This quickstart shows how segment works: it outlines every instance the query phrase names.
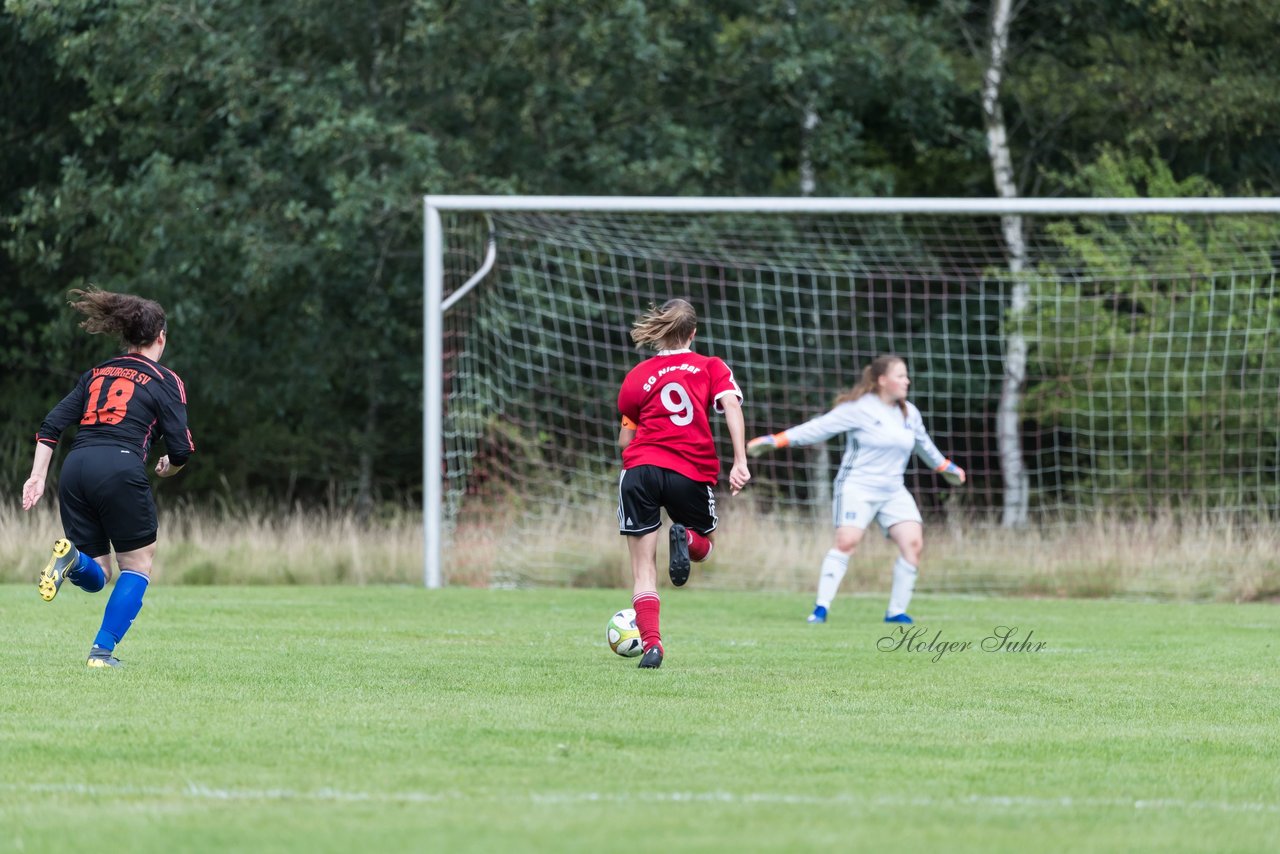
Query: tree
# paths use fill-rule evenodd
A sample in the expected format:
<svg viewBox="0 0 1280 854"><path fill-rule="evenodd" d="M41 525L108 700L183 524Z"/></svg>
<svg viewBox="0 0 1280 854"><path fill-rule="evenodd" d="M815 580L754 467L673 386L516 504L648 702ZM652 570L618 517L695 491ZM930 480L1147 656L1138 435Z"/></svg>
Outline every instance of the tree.
<svg viewBox="0 0 1280 854"><path fill-rule="evenodd" d="M1280 500L1280 485L1274 476L1280 457L1275 389L1280 388L1280 357L1264 331L1280 326L1280 299L1274 291L1280 227L1269 217L1146 216L1054 222L1047 230L1061 257L1041 265L1033 276L1032 310L1025 325L1033 340L1031 368L1037 379L1028 392L1025 413L1042 427L1058 431L1063 450L1056 470L1064 473L1058 482L1041 484L1045 493L1085 505L1148 511L1154 506L1185 506L1192 495L1207 503L1190 505L1195 510L1273 506ZM1108 151L1059 180L1079 192L1108 196L1217 196L1218 189L1202 178L1176 179L1167 163Z"/></svg>
<svg viewBox="0 0 1280 854"><path fill-rule="evenodd" d="M322 498L332 489L365 507L381 487L416 489L420 393L420 194L427 191L758 193L774 191L799 162L793 93L819 91L824 120L811 149L826 193L891 184L897 150L858 144L866 126L901 127L903 139L941 139L947 68L929 48L928 27L902 5L878 16L835 2L810 10L798 25L778 5L759 12L736 1L651 10L641 4L507 2L488 7L429 0L338 6L306 0L182 5L78 0L55 4L10 0L2 17L14 60L43 56L24 98L55 93L49 122L26 129L37 169L16 160L5 193L4 263L14 272L6 322L23 338L17 350L66 374L30 373L11 384L32 389L9 440L26 445L30 426L86 365L111 351L106 343L81 336L63 302L66 289L87 283L154 296L168 307L174 324L169 359L192 388L192 422L202 460L173 490ZM930 81L917 108L904 106L915 82ZM866 43L851 63L835 47ZM874 44L902 55L886 64Z"/></svg>
<svg viewBox="0 0 1280 854"><path fill-rule="evenodd" d="M375 467L407 462L415 448L393 438L417 430L414 416L421 389L417 364L420 306L417 242L417 195L441 177L433 139L406 119L417 93L405 91L401 50L411 4L380 5L375 12L307 3L281 9L248 1L211 7L73 2L61 4L9 4L25 42L52 52L62 80L86 92L88 103L71 118L77 138L62 141L63 160L56 175L27 188L20 209L11 214L7 255L20 267L23 286L55 308L66 288L91 281L104 288L144 292L168 306L172 320L170 360L193 388L191 417L199 449L218 461L216 467L194 467L186 489L210 489L223 481L238 495L261 486L314 493L332 483L350 484L361 507L372 501ZM70 318L62 309L43 331L44 341L58 341ZM53 352L85 361L63 347Z"/></svg>

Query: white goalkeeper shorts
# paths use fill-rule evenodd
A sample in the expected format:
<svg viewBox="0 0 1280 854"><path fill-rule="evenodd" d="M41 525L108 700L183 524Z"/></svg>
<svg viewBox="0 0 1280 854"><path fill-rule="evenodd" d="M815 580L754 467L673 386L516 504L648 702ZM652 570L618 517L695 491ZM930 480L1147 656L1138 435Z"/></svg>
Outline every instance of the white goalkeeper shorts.
<svg viewBox="0 0 1280 854"><path fill-rule="evenodd" d="M865 530L873 521L879 524L884 534L888 538L890 528L900 522L912 521L922 523L922 517L914 498L904 486L887 498L869 496L853 484L845 483L833 501L833 519L835 527L851 526Z"/></svg>

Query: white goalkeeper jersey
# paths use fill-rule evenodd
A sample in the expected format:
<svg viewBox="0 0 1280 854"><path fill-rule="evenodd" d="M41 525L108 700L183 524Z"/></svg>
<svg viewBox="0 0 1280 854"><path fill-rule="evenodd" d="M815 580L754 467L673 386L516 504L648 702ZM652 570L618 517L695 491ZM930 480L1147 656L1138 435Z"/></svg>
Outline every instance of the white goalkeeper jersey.
<svg viewBox="0 0 1280 854"><path fill-rule="evenodd" d="M906 402L907 414L905 418L898 405L887 405L875 394L869 393L853 401L840 404L825 414L784 431L789 445L802 446L815 444L842 433L846 434L846 446L836 481L837 486L849 483L865 494L868 500L887 499L904 487L904 473L913 451L933 470L947 462L925 430L919 410L911 402Z"/></svg>

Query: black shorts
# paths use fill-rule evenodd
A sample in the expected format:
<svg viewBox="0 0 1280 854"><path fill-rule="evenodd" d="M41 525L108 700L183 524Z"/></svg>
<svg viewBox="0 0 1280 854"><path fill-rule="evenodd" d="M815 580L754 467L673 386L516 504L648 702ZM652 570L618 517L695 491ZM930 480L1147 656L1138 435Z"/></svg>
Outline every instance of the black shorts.
<svg viewBox="0 0 1280 854"><path fill-rule="evenodd" d="M92 558L108 554L112 547L119 553L139 549L156 542L157 516L150 485L145 470L145 463L136 452L116 447L97 446L72 450L62 465L59 485L60 511L65 535L82 552Z"/></svg>
<svg viewBox="0 0 1280 854"><path fill-rule="evenodd" d="M659 528L661 524L660 510L665 508L671 520L704 535L711 533L717 526L714 492L709 484L698 482L676 472L656 466L646 465L623 470L619 484L619 504L618 515L620 534L631 536L641 536Z"/></svg>

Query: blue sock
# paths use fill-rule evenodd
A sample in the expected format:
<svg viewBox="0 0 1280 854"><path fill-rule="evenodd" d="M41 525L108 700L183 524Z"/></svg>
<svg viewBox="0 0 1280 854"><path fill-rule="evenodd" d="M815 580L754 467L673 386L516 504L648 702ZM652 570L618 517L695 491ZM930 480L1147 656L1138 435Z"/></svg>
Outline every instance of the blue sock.
<svg viewBox="0 0 1280 854"><path fill-rule="evenodd" d="M142 607L142 599L149 582L148 577L139 573L122 569L106 607L101 627L94 642L94 646L110 651L114 649L126 633Z"/></svg>
<svg viewBox="0 0 1280 854"><path fill-rule="evenodd" d="M101 591L105 584L105 575L100 565L82 552L78 552L79 560L75 568L67 572L66 578L78 587L90 593L95 593Z"/></svg>

